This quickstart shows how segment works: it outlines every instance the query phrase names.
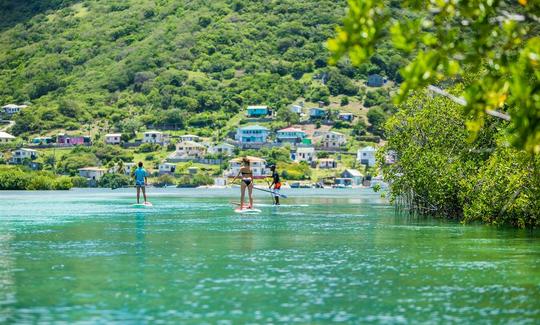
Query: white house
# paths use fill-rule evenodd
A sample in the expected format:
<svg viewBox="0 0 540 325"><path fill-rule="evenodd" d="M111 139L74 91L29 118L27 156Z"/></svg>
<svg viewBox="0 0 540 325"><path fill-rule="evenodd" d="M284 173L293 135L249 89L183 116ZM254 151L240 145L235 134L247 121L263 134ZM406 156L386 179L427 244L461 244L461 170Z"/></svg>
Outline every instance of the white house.
<svg viewBox="0 0 540 325"><path fill-rule="evenodd" d="M7 143L12 141L16 138L14 136L5 132L1 131L0 132L0 143Z"/></svg>
<svg viewBox="0 0 540 325"><path fill-rule="evenodd" d="M292 112L298 114L302 114L303 108L302 106L298 105L291 105L290 109L291 111Z"/></svg>
<svg viewBox="0 0 540 325"><path fill-rule="evenodd" d="M105 143L108 144L116 145L121 143L121 133L114 133L110 134L106 134L105 137Z"/></svg>
<svg viewBox="0 0 540 325"><path fill-rule="evenodd" d="M107 173L107 170L103 168L95 167L83 167L85 168L79 168L78 170L79 172L79 176L86 178L89 180L98 180L104 175Z"/></svg>
<svg viewBox="0 0 540 325"><path fill-rule="evenodd" d="M165 174L174 174L176 170L176 164L172 163L162 163L158 165L159 171L159 173L160 175Z"/></svg>
<svg viewBox="0 0 540 325"><path fill-rule="evenodd" d="M200 141L200 137L196 135L188 134L187 135L183 135L179 136L180 141L187 141L198 142Z"/></svg>
<svg viewBox="0 0 540 325"><path fill-rule="evenodd" d="M266 160L257 157L247 156L250 162L250 166L253 173L253 178L262 178L269 177L271 174L270 170L266 166ZM229 161L229 170L225 172L227 177L234 177L238 175L240 169L243 165L243 157L239 157L241 158L236 158Z"/></svg>
<svg viewBox="0 0 540 325"><path fill-rule="evenodd" d="M7 114L12 115L19 112L23 109L29 106L25 105L21 105L9 104L2 107L3 111Z"/></svg>
<svg viewBox="0 0 540 325"><path fill-rule="evenodd" d="M376 150L375 148L371 146L367 146L358 150L357 155L357 161L362 164L369 166L374 166L376 163L376 158L375 153L376 155Z"/></svg>
<svg viewBox="0 0 540 325"><path fill-rule="evenodd" d="M277 141L281 143L283 142L292 143L300 143L306 137L306 133L302 130L297 128L290 127L288 128L282 129L277 131L276 134Z"/></svg>
<svg viewBox="0 0 540 325"><path fill-rule="evenodd" d="M209 153L214 154L226 156L232 156L234 153L235 146L232 145L227 143L222 143L209 147Z"/></svg>
<svg viewBox="0 0 540 325"><path fill-rule="evenodd" d="M158 131L148 131L144 133L143 139L143 143L153 143L163 145L165 145L169 143L169 135Z"/></svg>
<svg viewBox="0 0 540 325"><path fill-rule="evenodd" d="M334 131L329 131L324 133L319 137L318 141L320 145L324 148L333 149L337 149L341 147L342 145L346 144L346 137L344 134Z"/></svg>
<svg viewBox="0 0 540 325"><path fill-rule="evenodd" d="M254 143L255 144L259 144L267 142L267 140L269 133L269 129L265 127L257 125L249 125L251 126L239 127L237 130L236 136L236 140L243 144L247 143L248 144Z"/></svg>
<svg viewBox="0 0 540 325"><path fill-rule="evenodd" d="M298 162L304 161L310 163L316 160L316 155L315 148L313 147L307 147L299 146L301 147L297 147L295 151L291 154L291 160Z"/></svg>
<svg viewBox="0 0 540 325"><path fill-rule="evenodd" d="M320 169L332 169L337 168L337 162L332 158L326 158L322 159L319 159L318 163Z"/></svg>
<svg viewBox="0 0 540 325"><path fill-rule="evenodd" d="M176 144L176 150L173 154L175 158L184 159L188 159L203 158L206 153L206 147L199 143L191 141L183 141Z"/></svg>
<svg viewBox="0 0 540 325"><path fill-rule="evenodd" d="M12 154L11 163L14 164L21 164L23 163L25 159L33 160L37 158L38 156L38 151L31 149L23 148L13 151Z"/></svg>

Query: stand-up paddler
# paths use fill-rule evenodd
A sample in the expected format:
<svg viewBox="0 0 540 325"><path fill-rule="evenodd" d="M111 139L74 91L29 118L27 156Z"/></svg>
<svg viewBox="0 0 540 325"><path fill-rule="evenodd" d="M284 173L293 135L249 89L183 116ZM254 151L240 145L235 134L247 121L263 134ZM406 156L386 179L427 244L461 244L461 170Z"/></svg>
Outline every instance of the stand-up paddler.
<svg viewBox="0 0 540 325"><path fill-rule="evenodd" d="M280 205L279 198L279 194L281 186L280 178L279 174L275 165L270 165L270 169L272 172L272 182L269 187L269 189L273 190L273 194L274 202L275 205Z"/></svg>
<svg viewBox="0 0 540 325"><path fill-rule="evenodd" d="M144 204L148 204L145 189L146 184L147 186L147 173L145 169L143 168L143 164L144 163L140 162L138 164L138 168L136 169L134 173L135 183L137 194L137 204L141 203L140 202L140 191L142 190L143 195L144 199Z"/></svg>

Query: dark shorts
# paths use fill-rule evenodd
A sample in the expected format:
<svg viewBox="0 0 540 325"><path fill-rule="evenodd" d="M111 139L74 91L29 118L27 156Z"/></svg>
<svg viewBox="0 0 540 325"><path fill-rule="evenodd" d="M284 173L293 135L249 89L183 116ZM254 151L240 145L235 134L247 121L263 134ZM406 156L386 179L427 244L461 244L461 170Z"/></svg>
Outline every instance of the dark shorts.
<svg viewBox="0 0 540 325"><path fill-rule="evenodd" d="M249 186L251 183L252 182L251 179L243 179L242 181L247 185L245 186Z"/></svg>

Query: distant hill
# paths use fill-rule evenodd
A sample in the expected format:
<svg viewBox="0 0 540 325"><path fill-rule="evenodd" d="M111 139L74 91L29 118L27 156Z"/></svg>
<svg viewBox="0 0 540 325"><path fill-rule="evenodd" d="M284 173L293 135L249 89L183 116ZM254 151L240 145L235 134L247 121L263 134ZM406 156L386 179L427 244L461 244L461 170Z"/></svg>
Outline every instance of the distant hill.
<svg viewBox="0 0 540 325"><path fill-rule="evenodd" d="M344 15L347 2L330 0L310 1L304 0L260 1L233 0L189 1L156 0L16 1L0 1L0 12L6 19L0 23L0 104L29 102L30 108L16 117L15 134L34 134L53 129L89 129L121 130L139 125L175 125L181 127L217 128L225 126L229 120L248 104L266 104L275 109L282 109L301 96L311 101L329 101L331 97L346 95L353 101L364 100L357 81L377 72L393 80L399 79L398 69L404 60L391 49L382 49L369 64L356 68L345 62L336 67L327 67L327 51L324 44Z"/></svg>

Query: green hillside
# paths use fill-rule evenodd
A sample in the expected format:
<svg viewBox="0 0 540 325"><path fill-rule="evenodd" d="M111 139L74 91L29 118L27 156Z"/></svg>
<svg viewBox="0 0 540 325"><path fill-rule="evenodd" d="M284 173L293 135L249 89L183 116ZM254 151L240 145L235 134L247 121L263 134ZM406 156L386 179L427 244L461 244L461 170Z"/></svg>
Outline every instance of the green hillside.
<svg viewBox="0 0 540 325"><path fill-rule="evenodd" d="M389 49L376 56L371 63L355 68L345 62L336 67L327 67L328 54L325 44L344 14L346 3L327 0L319 1L206 1L198 0L190 2L137 0L114 1L89 0L85 1L50 1L48 6L39 1L3 5L2 10L9 18L0 27L0 104L30 102L32 108L16 117L17 125L12 131L16 134L33 134L53 129L89 130L98 126L105 130L132 128L135 120L135 125L175 125L179 127L221 127L246 105L265 103L277 110L302 97L310 101L339 100L341 95L347 95L352 103L363 101L359 80L365 79L369 73L380 73L392 79L399 78L397 70L402 59Z"/></svg>

